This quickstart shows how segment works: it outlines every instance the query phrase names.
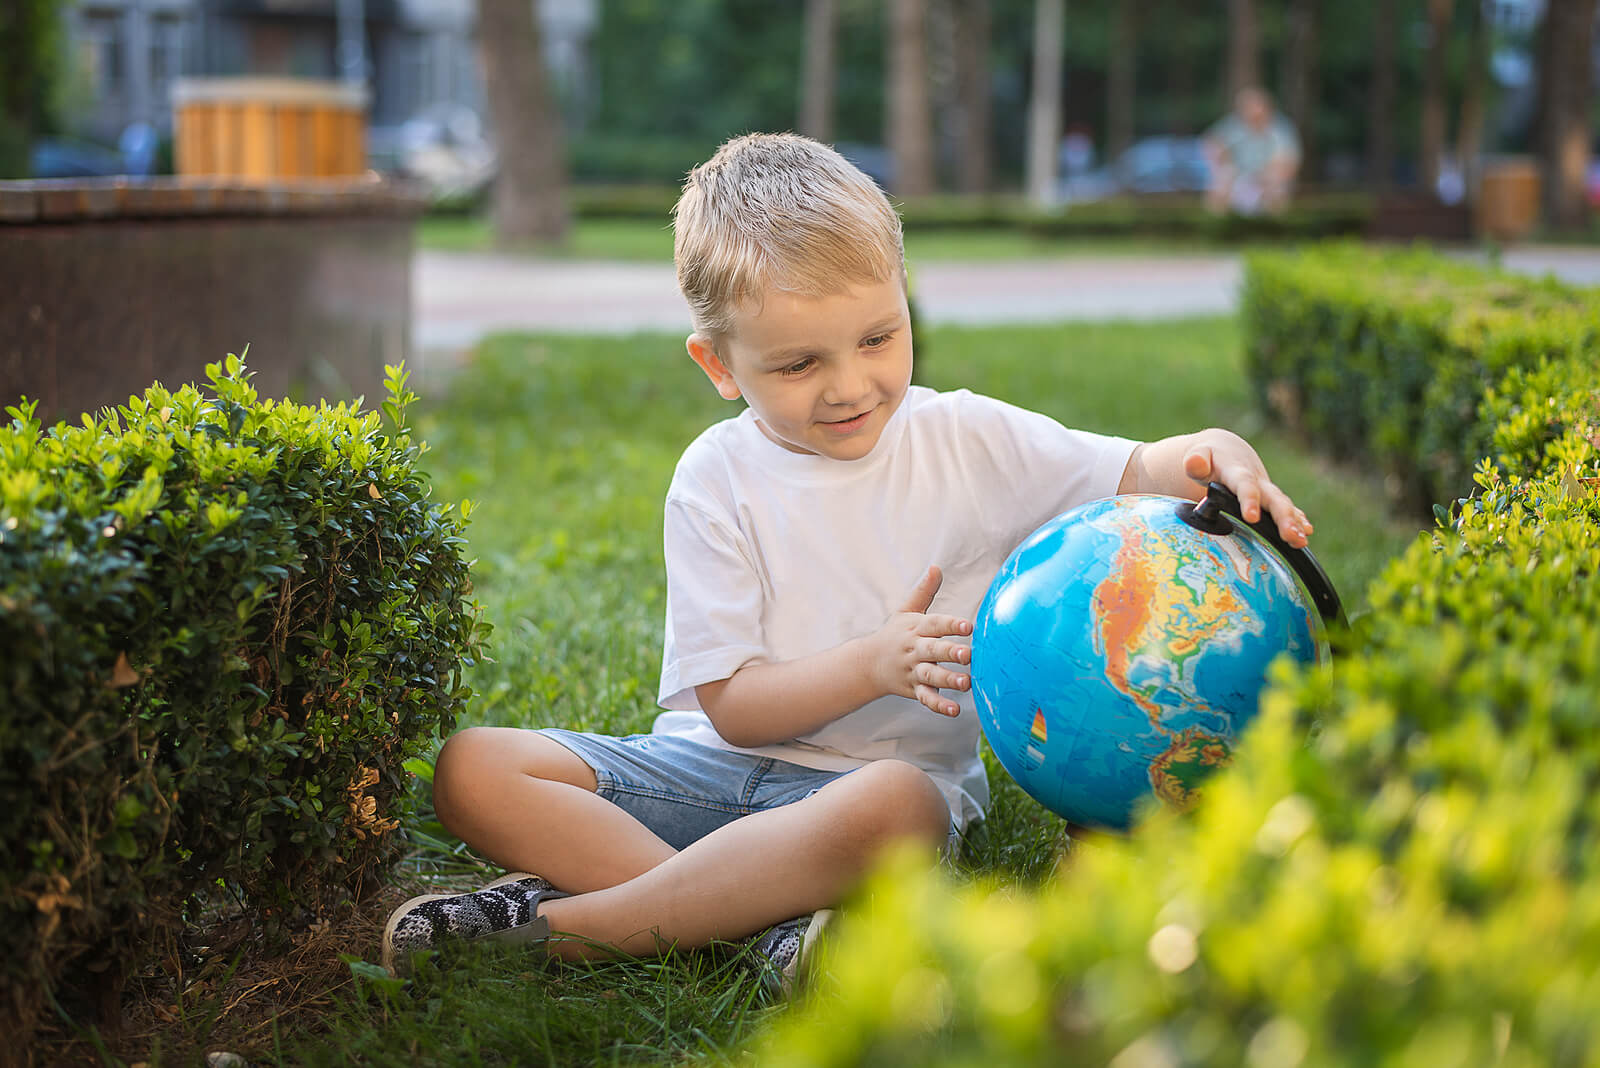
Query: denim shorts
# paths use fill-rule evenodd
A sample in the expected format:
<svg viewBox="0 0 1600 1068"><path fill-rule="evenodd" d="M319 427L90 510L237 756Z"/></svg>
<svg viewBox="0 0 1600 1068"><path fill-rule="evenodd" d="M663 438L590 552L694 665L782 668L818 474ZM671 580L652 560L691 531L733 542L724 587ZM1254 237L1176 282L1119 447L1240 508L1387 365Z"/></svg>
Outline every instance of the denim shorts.
<svg viewBox="0 0 1600 1068"><path fill-rule="evenodd" d="M720 749L672 735L642 734L620 737L546 727L539 731L579 756L595 772L598 795L622 808L674 849L682 849L707 834L743 816L800 801L850 772L819 770L774 758ZM953 823L949 843L959 840Z"/></svg>

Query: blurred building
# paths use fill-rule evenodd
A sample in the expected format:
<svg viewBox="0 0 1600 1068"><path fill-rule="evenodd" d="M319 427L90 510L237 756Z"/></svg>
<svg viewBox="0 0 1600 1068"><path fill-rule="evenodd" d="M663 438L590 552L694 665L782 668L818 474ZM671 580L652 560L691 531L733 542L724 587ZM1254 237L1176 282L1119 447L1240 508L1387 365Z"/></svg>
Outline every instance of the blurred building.
<svg viewBox="0 0 1600 1068"><path fill-rule="evenodd" d="M333 79L340 77L339 0L69 0L66 15L73 81L71 122L83 133L111 144L131 123L147 123L165 135L171 128L170 88L180 76L265 75ZM483 112L483 93L475 46L476 0L358 0L371 104L370 120L375 126L396 125L428 112ZM568 119L580 122L591 92L587 45L598 18L598 0L529 0L539 6L547 62L569 111Z"/></svg>

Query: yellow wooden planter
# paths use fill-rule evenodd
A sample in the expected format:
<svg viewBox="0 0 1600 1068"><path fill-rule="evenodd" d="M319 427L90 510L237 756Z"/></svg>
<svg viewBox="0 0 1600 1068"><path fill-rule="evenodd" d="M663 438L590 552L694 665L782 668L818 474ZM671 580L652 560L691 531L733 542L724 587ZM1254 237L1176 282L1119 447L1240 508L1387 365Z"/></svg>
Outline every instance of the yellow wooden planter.
<svg viewBox="0 0 1600 1068"><path fill-rule="evenodd" d="M1497 240L1514 241L1527 237L1539 223L1542 179L1540 167L1534 159L1523 157L1506 157L1489 161L1482 176L1477 208L1479 233Z"/></svg>
<svg viewBox="0 0 1600 1068"><path fill-rule="evenodd" d="M281 78L240 77L178 80L172 91L175 120L174 154L177 173L186 176L218 176L265 180L326 178L363 174L366 169L366 89L339 82Z"/></svg>

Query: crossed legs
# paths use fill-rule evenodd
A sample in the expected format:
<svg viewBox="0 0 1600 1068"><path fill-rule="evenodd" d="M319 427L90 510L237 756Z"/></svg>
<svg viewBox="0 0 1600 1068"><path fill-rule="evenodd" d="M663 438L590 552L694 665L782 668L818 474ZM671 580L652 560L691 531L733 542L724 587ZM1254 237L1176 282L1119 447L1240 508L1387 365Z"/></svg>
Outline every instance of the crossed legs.
<svg viewBox="0 0 1600 1068"><path fill-rule="evenodd" d="M507 869L536 872L574 896L543 902L539 913L568 938L552 940L551 951L568 959L602 954L606 946L643 956L672 943L690 946L745 936L783 920L837 904L888 844L907 839L927 845L931 859L946 839L949 817L942 795L925 772L901 761L878 761L831 782L804 800L736 819L678 852L624 810L597 795L595 775L585 762L558 742L532 731L483 727L464 730L448 740L436 764L434 803L442 823L480 853Z"/></svg>

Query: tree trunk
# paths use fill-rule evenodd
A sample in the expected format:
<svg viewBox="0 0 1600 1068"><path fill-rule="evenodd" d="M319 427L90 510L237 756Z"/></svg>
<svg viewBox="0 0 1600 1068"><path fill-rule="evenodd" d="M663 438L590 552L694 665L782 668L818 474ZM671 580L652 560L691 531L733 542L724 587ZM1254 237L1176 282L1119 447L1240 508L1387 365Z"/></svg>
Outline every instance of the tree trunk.
<svg viewBox="0 0 1600 1068"><path fill-rule="evenodd" d="M479 0L478 38L488 105L497 143L498 169L493 186L491 213L496 245L505 247L564 242L569 225L562 123L546 73L540 30L531 0Z"/></svg>
<svg viewBox="0 0 1600 1068"><path fill-rule="evenodd" d="M1297 129L1301 144L1301 175L1309 176L1315 171L1317 106L1318 102L1319 0L1292 0L1287 13L1288 37L1284 67L1283 106L1287 116Z"/></svg>
<svg viewBox="0 0 1600 1068"><path fill-rule="evenodd" d="M1419 174L1424 193L1432 194L1437 191L1446 134L1447 106L1447 69L1449 36L1453 14L1453 0L1427 0L1429 34L1422 87Z"/></svg>
<svg viewBox="0 0 1600 1068"><path fill-rule="evenodd" d="M832 141L835 72L836 68L835 49L838 15L836 0L806 0L805 10L803 63L798 128L800 133L826 143Z"/></svg>
<svg viewBox="0 0 1600 1068"><path fill-rule="evenodd" d="M1544 72L1540 144L1544 178L1544 206L1547 225L1556 230L1580 229L1587 223L1586 176L1589 160L1588 110L1590 97L1591 55L1596 0L1549 0L1541 37Z"/></svg>
<svg viewBox="0 0 1600 1068"><path fill-rule="evenodd" d="M1036 0L1033 51L1033 76L1030 94L1027 161L1027 188L1030 200L1037 206L1048 207L1056 202L1056 173L1061 127L1061 90L1064 22L1064 0Z"/></svg>
<svg viewBox="0 0 1600 1068"><path fill-rule="evenodd" d="M1489 87L1490 33L1483 0L1472 0L1470 7L1470 44L1457 130L1457 156L1461 168L1466 201L1476 203L1482 178L1484 137L1486 116L1486 99Z"/></svg>
<svg viewBox="0 0 1600 1068"><path fill-rule="evenodd" d="M1367 170L1368 181L1380 190L1388 187L1391 181L1394 155L1394 113L1396 78L1395 45L1396 23L1396 0L1376 0L1374 16L1371 89L1368 117Z"/></svg>
<svg viewBox="0 0 1600 1068"><path fill-rule="evenodd" d="M1162 20L1163 31L1160 42L1164 44L1168 106L1163 122L1169 132L1178 135L1187 135L1206 128L1216 117L1216 109L1211 105L1206 92L1197 92L1196 60L1201 50L1195 44L1200 27L1195 13L1186 0L1168 0L1162 6L1157 17Z"/></svg>
<svg viewBox="0 0 1600 1068"><path fill-rule="evenodd" d="M893 162L893 187L898 195L907 197L929 195L935 190L932 144L932 127L927 62L927 32L925 0L890 0L888 34L887 139Z"/></svg>
<svg viewBox="0 0 1600 1068"><path fill-rule="evenodd" d="M1136 0L1123 0L1113 5L1110 52L1107 61L1107 160L1115 160L1132 144L1135 132L1134 110L1136 95L1137 28L1139 6Z"/></svg>
<svg viewBox="0 0 1600 1068"><path fill-rule="evenodd" d="M1226 88L1230 105L1239 90L1260 85L1259 60L1259 36L1255 0L1228 0L1229 31L1226 70Z"/></svg>
<svg viewBox="0 0 1600 1068"><path fill-rule="evenodd" d="M955 58L957 90L958 131L957 176L958 188L965 193L984 193L989 190L991 179L990 113L991 95L989 56L991 37L991 0L953 0L955 27Z"/></svg>

